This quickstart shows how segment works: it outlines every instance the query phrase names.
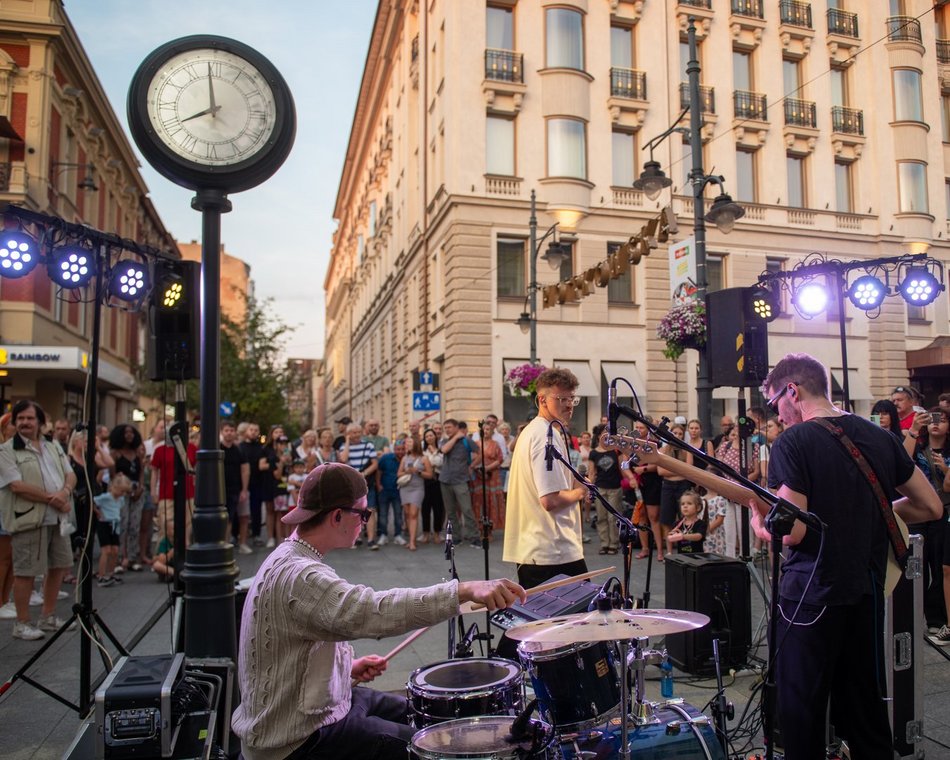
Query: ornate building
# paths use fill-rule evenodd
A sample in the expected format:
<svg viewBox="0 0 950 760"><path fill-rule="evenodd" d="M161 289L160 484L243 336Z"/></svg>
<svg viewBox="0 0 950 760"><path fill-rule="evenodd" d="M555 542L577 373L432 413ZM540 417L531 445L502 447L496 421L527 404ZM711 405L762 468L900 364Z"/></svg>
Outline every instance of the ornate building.
<svg viewBox="0 0 950 760"><path fill-rule="evenodd" d="M333 216L339 221L326 280L326 384L328 416L379 417L387 430L401 428L412 415L412 371L428 368L441 376L441 415L474 421L490 410L514 420L524 416L524 401L510 397L502 381L507 368L529 358L528 340L516 324L530 284L529 197L537 191L539 238L553 223L570 256L557 273L538 262L538 282L545 286L594 267L668 204L679 219L679 240L691 233L694 202L686 178L692 162L688 139L675 132L651 153L674 184L654 202L632 187L650 153L644 146L678 120L686 98L687 24L696 18L702 86L704 168L725 177L725 187L746 211L728 236L710 227L707 239L709 290L753 284L763 271L788 270L814 250L846 261L924 251L946 263L950 189L950 8L923 0L817 3L782 0L494 0L483 2L380 0ZM662 243L637 265L581 299L538 310L538 359L571 367L581 380L577 428L588 427L601 417L607 383L618 375L629 378L650 413L695 414L695 352L674 362L664 358L655 327L671 303L667 245ZM945 382L949 307L945 293L933 305L913 310L899 298L888 298L876 320L846 306L851 395L859 412L912 376L933 401ZM790 308L769 327L771 362L788 350L808 350L832 367L836 386L843 380L836 312L805 321ZM735 410L736 390L714 392L714 413Z"/></svg>
<svg viewBox="0 0 950 760"><path fill-rule="evenodd" d="M138 170L138 162L60 0L12 1L0 8L0 201L79 223L167 251L176 247L148 197L148 190ZM92 321L92 305L79 298L66 296L51 282L42 266L20 279L0 279L0 363L4 402L21 398L36 398L53 419L62 415L74 422L81 419ZM128 420L139 399L133 395L133 367L144 360L143 316L136 312L103 307L99 377L99 422L109 425Z"/></svg>

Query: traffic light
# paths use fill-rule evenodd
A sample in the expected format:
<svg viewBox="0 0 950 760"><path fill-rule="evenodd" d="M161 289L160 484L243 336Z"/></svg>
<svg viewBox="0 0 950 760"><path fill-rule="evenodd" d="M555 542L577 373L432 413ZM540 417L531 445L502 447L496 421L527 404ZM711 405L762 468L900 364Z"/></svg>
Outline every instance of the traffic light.
<svg viewBox="0 0 950 760"><path fill-rule="evenodd" d="M200 343L199 339L200 317L200 263L187 261L161 261L156 264L154 276L155 286L149 311L149 348L147 358L147 369L149 378L155 381L171 380L176 382L199 377Z"/></svg>
<svg viewBox="0 0 950 760"><path fill-rule="evenodd" d="M714 387L754 387L760 385L768 373L767 322L755 314L753 304L754 288L746 287L720 290L707 294L707 347L710 359L710 379Z"/></svg>

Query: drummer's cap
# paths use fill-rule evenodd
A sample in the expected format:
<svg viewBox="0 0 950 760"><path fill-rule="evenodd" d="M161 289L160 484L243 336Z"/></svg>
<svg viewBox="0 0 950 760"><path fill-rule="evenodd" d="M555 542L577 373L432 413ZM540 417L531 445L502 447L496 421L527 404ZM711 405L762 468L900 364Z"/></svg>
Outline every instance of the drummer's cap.
<svg viewBox="0 0 950 760"><path fill-rule="evenodd" d="M299 524L319 514L341 508L349 508L367 494L367 485L365 477L357 470L346 464L331 462L315 467L308 475L300 490L296 508L280 518L284 524Z"/></svg>

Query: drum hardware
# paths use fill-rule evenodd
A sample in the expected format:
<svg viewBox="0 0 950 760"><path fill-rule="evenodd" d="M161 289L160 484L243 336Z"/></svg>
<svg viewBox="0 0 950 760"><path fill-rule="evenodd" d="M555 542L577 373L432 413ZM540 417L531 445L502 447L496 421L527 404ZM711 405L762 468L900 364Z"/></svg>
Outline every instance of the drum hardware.
<svg viewBox="0 0 950 760"><path fill-rule="evenodd" d="M526 737L523 741L513 741L513 725L519 718L508 716L481 716L455 720L427 727L417 732L413 737L410 744L411 755L422 760L524 760L528 758L547 758L551 760L558 756L554 748L555 734L550 726L540 721L529 720L524 730Z"/></svg>
<svg viewBox="0 0 950 760"><path fill-rule="evenodd" d="M666 651L662 650L645 649L644 646L649 640L644 638L638 638L634 642L628 661L628 668L631 672L635 691L635 696L631 718L635 725L646 725L660 722L656 715L655 704L646 700L645 687L645 669L647 665L658 665L666 659Z"/></svg>
<svg viewBox="0 0 950 760"><path fill-rule="evenodd" d="M524 706L523 671L518 663L496 657L448 660L415 669L407 682L407 696L410 707L410 723L419 728L457 719L491 715L498 716L519 714Z"/></svg>

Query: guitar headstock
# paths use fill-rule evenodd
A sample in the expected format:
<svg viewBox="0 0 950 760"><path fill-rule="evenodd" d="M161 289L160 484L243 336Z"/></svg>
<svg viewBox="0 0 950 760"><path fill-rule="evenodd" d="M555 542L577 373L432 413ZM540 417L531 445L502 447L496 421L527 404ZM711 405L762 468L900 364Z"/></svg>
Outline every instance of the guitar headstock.
<svg viewBox="0 0 950 760"><path fill-rule="evenodd" d="M630 435L628 428L620 427L617 434L603 433L600 440L601 444L606 448L630 455L635 462L639 461L641 455L657 453L658 447L653 442L636 438Z"/></svg>

